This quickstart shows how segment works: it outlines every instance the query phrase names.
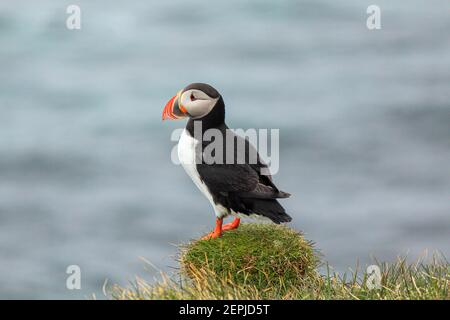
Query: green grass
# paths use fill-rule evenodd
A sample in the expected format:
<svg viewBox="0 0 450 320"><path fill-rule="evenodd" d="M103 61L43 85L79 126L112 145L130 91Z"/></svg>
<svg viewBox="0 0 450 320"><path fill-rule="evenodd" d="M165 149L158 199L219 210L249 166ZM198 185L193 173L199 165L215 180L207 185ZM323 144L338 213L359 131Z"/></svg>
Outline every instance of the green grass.
<svg viewBox="0 0 450 320"><path fill-rule="evenodd" d="M244 224L238 230L224 233L223 237L212 241L196 241L182 248L181 263L182 271L191 278L198 271L211 272L220 278L229 278L232 282L248 285L253 285L259 289L263 290L268 287L279 284L281 279L285 287L295 286L303 284L304 280L316 276L316 269L319 263L318 254L313 250L312 243L305 240L301 234L285 227L268 224Z"/></svg>
<svg viewBox="0 0 450 320"><path fill-rule="evenodd" d="M419 261L409 265L404 257L393 263L376 263L381 269L381 288L372 290L366 286L368 275L363 271L358 270L342 276L328 271L325 275L317 273L320 262L318 253L311 242L304 239L303 235L287 227L270 224L243 224L239 229L225 233L222 238L205 241L195 241L180 247L180 273L171 277L163 273L160 281L150 283L138 278L128 289L117 286L109 287L109 297L113 299L449 299L450 269L448 262L442 257L435 254L429 262Z"/></svg>

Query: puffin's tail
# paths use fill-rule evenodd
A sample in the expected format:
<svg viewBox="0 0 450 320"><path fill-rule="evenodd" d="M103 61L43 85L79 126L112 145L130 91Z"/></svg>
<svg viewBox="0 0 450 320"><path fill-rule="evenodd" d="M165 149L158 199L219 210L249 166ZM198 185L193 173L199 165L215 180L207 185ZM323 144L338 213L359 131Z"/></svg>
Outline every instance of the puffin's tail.
<svg viewBox="0 0 450 320"><path fill-rule="evenodd" d="M276 199L243 199L245 205L252 213L266 217L270 219L275 223L278 224L286 222L290 222L292 219L286 212L285 210Z"/></svg>

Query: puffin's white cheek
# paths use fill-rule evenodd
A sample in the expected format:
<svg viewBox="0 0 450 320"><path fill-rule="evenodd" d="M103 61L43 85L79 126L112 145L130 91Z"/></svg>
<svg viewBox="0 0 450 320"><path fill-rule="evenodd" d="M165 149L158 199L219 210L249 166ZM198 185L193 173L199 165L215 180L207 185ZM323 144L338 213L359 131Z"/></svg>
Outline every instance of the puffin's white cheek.
<svg viewBox="0 0 450 320"><path fill-rule="evenodd" d="M185 106L189 114L193 117L198 117L203 116L207 114L212 110L213 106L214 106L213 101L207 100L199 100L195 101L192 101L186 105Z"/></svg>

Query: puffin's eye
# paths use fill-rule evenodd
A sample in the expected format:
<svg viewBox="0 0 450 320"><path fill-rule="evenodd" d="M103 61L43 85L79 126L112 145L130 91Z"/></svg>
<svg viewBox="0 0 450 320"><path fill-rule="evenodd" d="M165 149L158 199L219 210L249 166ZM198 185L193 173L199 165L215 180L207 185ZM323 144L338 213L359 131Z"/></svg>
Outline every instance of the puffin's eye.
<svg viewBox="0 0 450 320"><path fill-rule="evenodd" d="M197 100L193 93L191 93L190 98L191 101L193 101Z"/></svg>

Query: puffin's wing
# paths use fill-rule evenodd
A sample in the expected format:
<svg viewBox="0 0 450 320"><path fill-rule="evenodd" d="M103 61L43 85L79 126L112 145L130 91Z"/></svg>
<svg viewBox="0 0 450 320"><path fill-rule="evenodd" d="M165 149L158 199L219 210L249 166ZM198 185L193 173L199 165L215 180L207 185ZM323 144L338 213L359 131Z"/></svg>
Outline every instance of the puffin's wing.
<svg viewBox="0 0 450 320"><path fill-rule="evenodd" d="M246 147L244 164L240 164L237 160L237 152L234 152L234 164L222 164L217 163L211 164L197 164L197 170L200 176L203 181L211 191L227 198L229 207L237 212L245 214L255 214L267 217L275 223L290 222L292 219L276 199L281 198L288 198L290 195L277 189L272 180L271 176L261 175L261 169L268 167L261 160L259 154L257 154L257 162L250 162L248 157L250 148L254 148L249 141L238 136L234 135L236 140L245 143ZM222 155L226 155L225 149Z"/></svg>
<svg viewBox="0 0 450 320"><path fill-rule="evenodd" d="M197 169L200 177L209 188L217 192L232 192L237 193L254 191L259 182L259 178L257 172L252 169L251 166L244 164L198 164Z"/></svg>
<svg viewBox="0 0 450 320"><path fill-rule="evenodd" d="M261 183L258 183L258 184L254 190L249 192L240 192L239 195L240 198L261 199L270 199L287 198L291 196L288 192L284 192Z"/></svg>
<svg viewBox="0 0 450 320"><path fill-rule="evenodd" d="M196 166L200 177L208 187L212 191L223 193L233 193L241 198L260 199L269 199L286 198L290 196L290 194L279 190L269 185L266 185L264 180L250 165L212 164L201 164Z"/></svg>
<svg viewBox="0 0 450 320"><path fill-rule="evenodd" d="M265 199L286 198L291 195L278 190L273 181L271 175L262 175L262 169L268 170L268 167L262 159L254 146L246 139L232 132L225 133L228 128L225 126L220 128L224 136L234 139L234 150L226 150L228 144L224 144L223 154L224 158L222 163L226 163L226 154L231 151L233 152L234 160L233 164L198 164L197 169L202 179L210 189L219 192L233 192L244 198L256 198ZM244 146L244 149L238 148Z"/></svg>
<svg viewBox="0 0 450 320"><path fill-rule="evenodd" d="M257 172L261 183L270 187L278 191L278 189L273 182L272 176L270 174L266 174L269 172L269 168L259 154L256 148L247 139L242 137L238 135L233 132L232 135L235 139L234 148L234 163L238 163L238 153L240 156L240 158L245 157L245 163L250 165L253 170ZM245 146L245 154L243 155L239 153L238 147L243 145ZM256 155L256 159L250 159L251 155ZM266 171L265 174L261 174L263 169Z"/></svg>

